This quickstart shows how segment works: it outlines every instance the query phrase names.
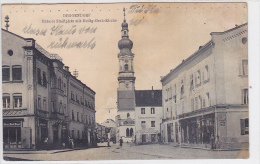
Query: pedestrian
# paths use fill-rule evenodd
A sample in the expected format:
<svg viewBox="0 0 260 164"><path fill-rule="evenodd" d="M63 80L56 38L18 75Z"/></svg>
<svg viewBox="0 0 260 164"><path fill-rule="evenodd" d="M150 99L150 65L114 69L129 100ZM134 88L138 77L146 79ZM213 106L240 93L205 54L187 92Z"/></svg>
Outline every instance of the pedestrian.
<svg viewBox="0 0 260 164"><path fill-rule="evenodd" d="M45 138L44 143L44 149L48 149L49 147L48 148L49 144L49 139L47 138Z"/></svg>
<svg viewBox="0 0 260 164"><path fill-rule="evenodd" d="M121 136L120 142L120 146L121 148L123 144L123 140Z"/></svg>
<svg viewBox="0 0 260 164"><path fill-rule="evenodd" d="M211 145L211 149L212 151L215 147L214 146L214 139L215 139L213 134L211 134L210 141Z"/></svg>
<svg viewBox="0 0 260 164"><path fill-rule="evenodd" d="M107 142L107 146L110 147L110 139L108 137Z"/></svg>

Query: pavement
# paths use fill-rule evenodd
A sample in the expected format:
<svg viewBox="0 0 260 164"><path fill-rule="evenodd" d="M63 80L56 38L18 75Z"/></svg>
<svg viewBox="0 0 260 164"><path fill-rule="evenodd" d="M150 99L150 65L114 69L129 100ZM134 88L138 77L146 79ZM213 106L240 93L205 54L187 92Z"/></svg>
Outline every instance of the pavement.
<svg viewBox="0 0 260 164"><path fill-rule="evenodd" d="M213 151L198 149L184 148L180 148L174 147L170 145L162 145L156 144L146 145L132 146L129 144L124 143L122 147L118 146L120 145L111 143L111 147L107 147L107 143L99 143L97 148L81 149L71 149L40 151L4 151L4 160L22 160L45 161L71 161L94 160L123 160L130 159L128 160L157 159L225 159L244 158L248 158L249 155L248 150L236 151Z"/></svg>

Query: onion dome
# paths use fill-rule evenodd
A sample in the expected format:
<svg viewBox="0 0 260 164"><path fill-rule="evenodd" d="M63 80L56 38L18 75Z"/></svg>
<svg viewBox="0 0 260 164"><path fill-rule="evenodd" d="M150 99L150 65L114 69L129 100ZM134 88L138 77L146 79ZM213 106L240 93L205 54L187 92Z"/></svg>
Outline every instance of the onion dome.
<svg viewBox="0 0 260 164"><path fill-rule="evenodd" d="M118 43L118 47L120 50L126 48L131 50L133 46L133 43L130 39L126 38L122 38Z"/></svg>

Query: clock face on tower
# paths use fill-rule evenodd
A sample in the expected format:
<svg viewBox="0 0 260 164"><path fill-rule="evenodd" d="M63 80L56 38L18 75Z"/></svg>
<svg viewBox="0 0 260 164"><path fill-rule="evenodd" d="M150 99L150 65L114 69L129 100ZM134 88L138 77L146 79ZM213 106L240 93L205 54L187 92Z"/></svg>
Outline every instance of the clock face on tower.
<svg viewBox="0 0 260 164"><path fill-rule="evenodd" d="M129 84L126 84L126 88L129 88Z"/></svg>

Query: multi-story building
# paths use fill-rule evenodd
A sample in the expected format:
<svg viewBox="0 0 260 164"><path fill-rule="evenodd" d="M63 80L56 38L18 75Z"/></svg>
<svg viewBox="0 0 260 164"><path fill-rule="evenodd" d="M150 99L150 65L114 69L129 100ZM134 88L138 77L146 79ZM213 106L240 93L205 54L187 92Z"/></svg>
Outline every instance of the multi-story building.
<svg viewBox="0 0 260 164"><path fill-rule="evenodd" d="M6 30L2 29L2 75L3 85L2 89L3 97L3 130L4 148L40 148L46 138L48 138L51 145L61 145L70 137L76 140L84 140L94 144L95 114L95 92L79 80L69 72L69 68L63 64L62 59L56 54L51 54L38 45L34 39L30 38L24 38Z"/></svg>
<svg viewBox="0 0 260 164"><path fill-rule="evenodd" d="M98 142L104 142L107 136L106 135L106 127L98 123L96 123L97 135Z"/></svg>
<svg viewBox="0 0 260 164"><path fill-rule="evenodd" d="M249 143L248 100L248 63L247 24L244 24L224 32L212 32L210 41L203 46L200 46L198 50L175 68L170 71L167 75L161 78L162 83L164 119L161 128L162 139L166 142L173 142L183 146L206 147L210 147L210 142L216 149L225 149L240 148Z"/></svg>
<svg viewBox="0 0 260 164"><path fill-rule="evenodd" d="M136 90L135 93L135 98L136 103L135 112L135 140L137 144L153 143L157 143L159 141L160 133L160 126L162 122L163 115L162 104L162 90Z"/></svg>

